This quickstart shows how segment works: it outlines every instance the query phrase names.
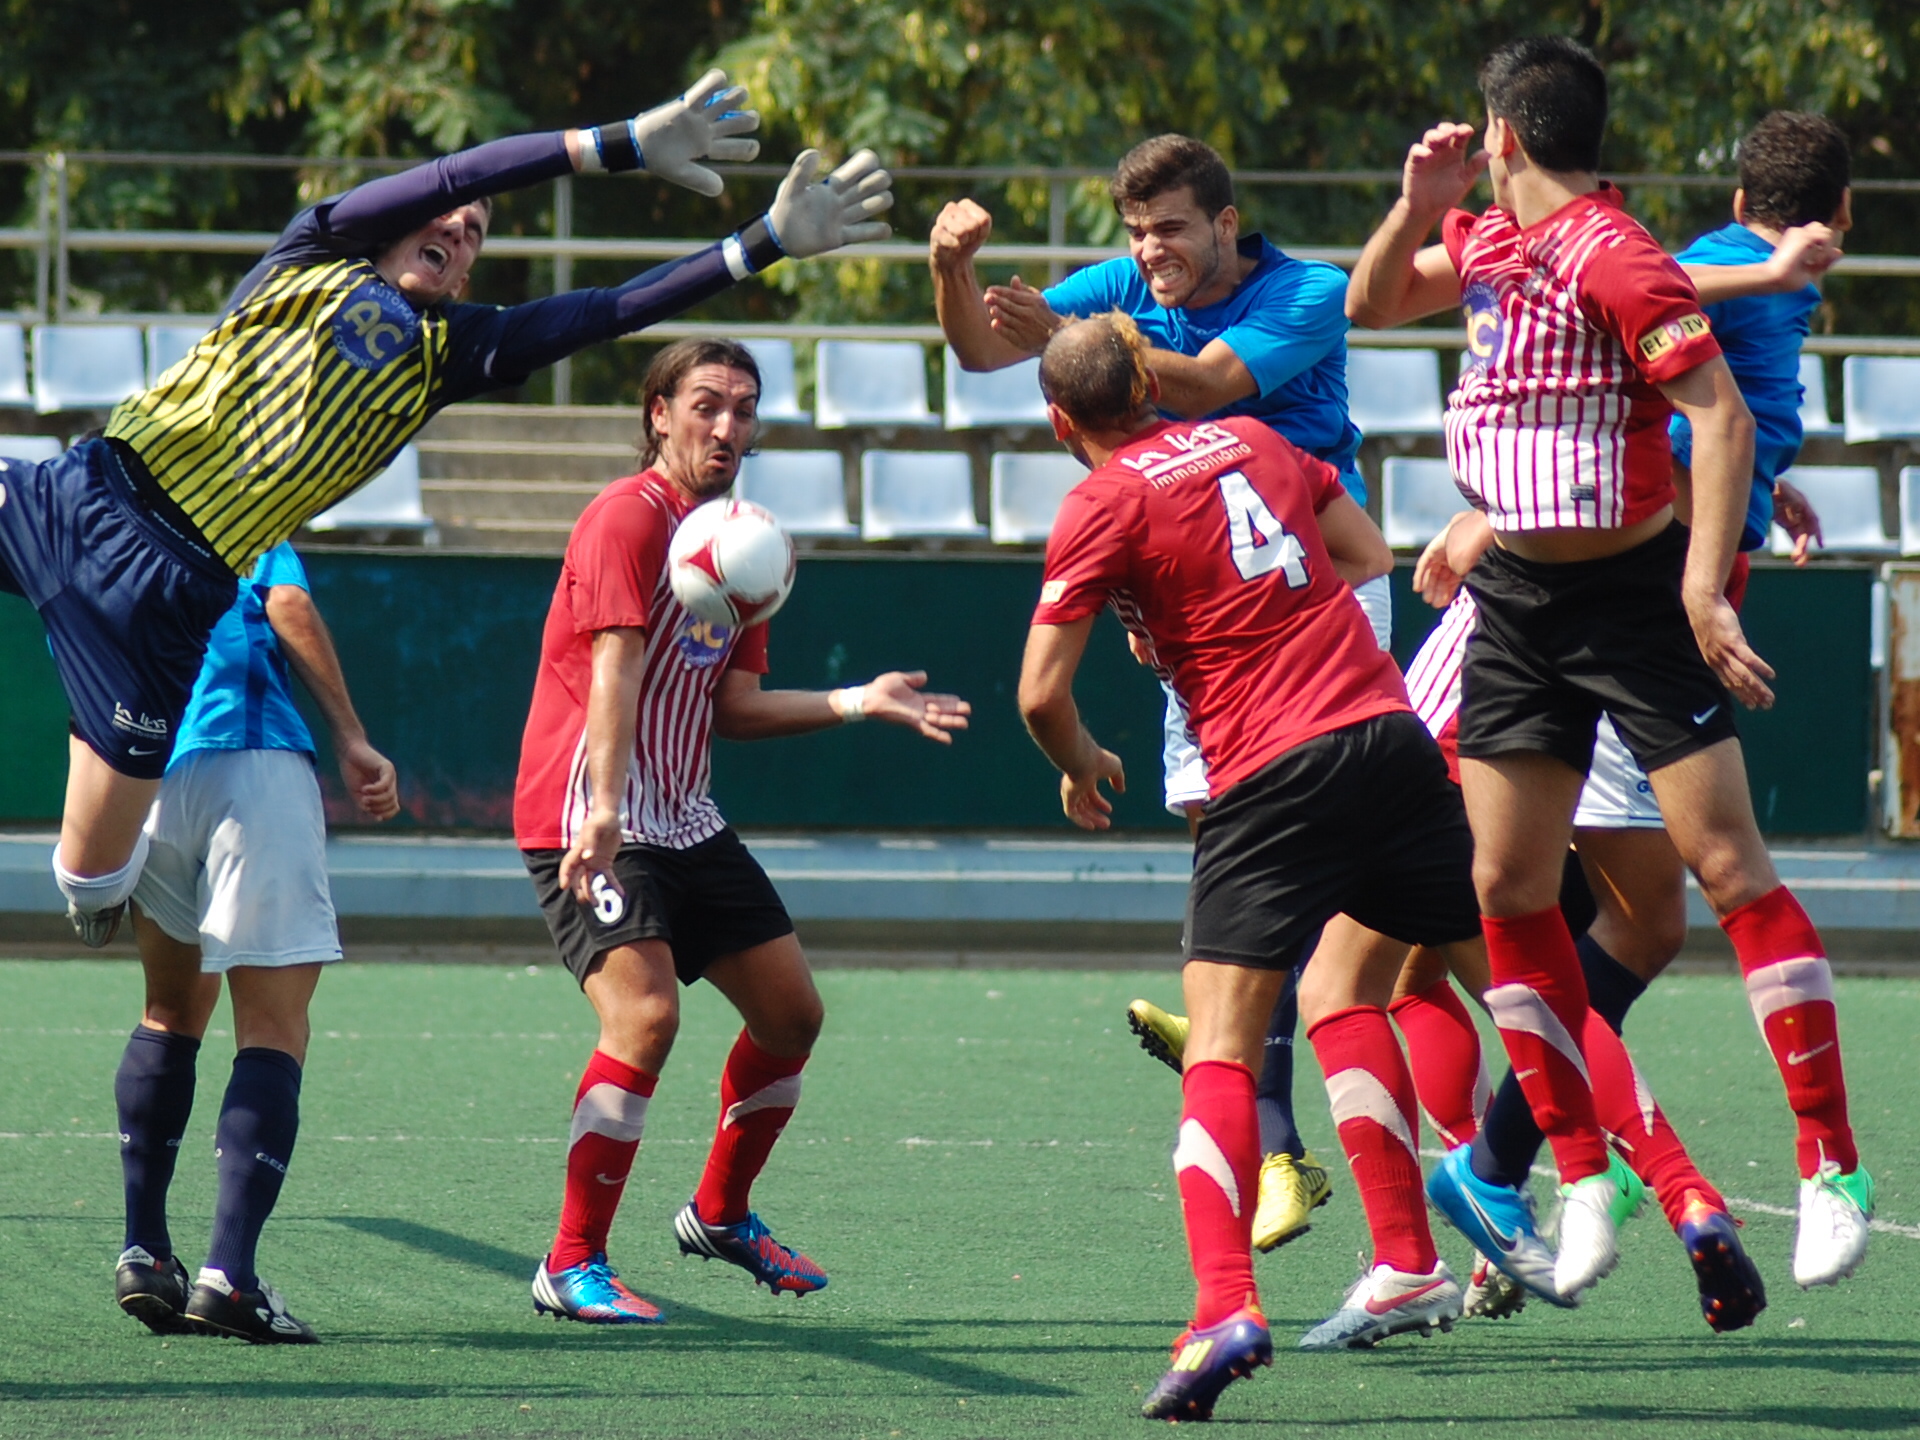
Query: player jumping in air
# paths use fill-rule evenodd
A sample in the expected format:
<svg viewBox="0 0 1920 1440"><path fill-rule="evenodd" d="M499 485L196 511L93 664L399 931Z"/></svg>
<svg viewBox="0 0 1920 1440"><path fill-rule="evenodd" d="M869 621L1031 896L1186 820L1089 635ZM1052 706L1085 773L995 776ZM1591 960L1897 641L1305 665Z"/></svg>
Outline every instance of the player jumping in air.
<svg viewBox="0 0 1920 1440"><path fill-rule="evenodd" d="M1082 828L1105 828L1110 807L1099 786L1125 783L1120 764L1082 726L1071 685L1096 612L1110 603L1181 696L1208 761L1211 797L1199 829L1186 925L1184 1111L1174 1160L1198 1291L1193 1321L1143 1408L1148 1418L1204 1419L1227 1384L1272 1357L1251 1266L1250 1236L1259 1162L1253 1073L1293 949L1338 912L1403 942L1479 950L1465 815L1433 740L1409 711L1398 672L1344 589L1353 569L1374 563L1386 545L1332 470L1254 421L1166 422L1157 415L1145 346L1129 318L1105 315L1064 327L1047 345L1040 376L1055 433L1095 470L1066 498L1053 531L1020 681L1020 706L1039 747L1061 771L1064 810ZM1404 951L1381 964L1309 966L1300 1001L1375 1244L1374 1264L1336 1315L1305 1338L1310 1348L1452 1322L1461 1291L1434 1249L1420 1199L1413 1084L1385 1013ZM1595 1278L1569 1275L1570 1291Z"/></svg>
<svg viewBox="0 0 1920 1440"><path fill-rule="evenodd" d="M721 178L698 161L753 159L757 117L716 70L680 99L614 125L500 139L367 184L301 212L243 281L211 332L152 388L115 407L102 439L80 444L40 466L0 460L0 586L26 596L40 613L74 717L68 785L54 872L76 930L88 945L105 945L118 923L147 849L142 827L169 756L212 629L261 554L377 474L440 407L522 382L561 357L676 314L776 262L885 236L890 177L866 151L820 181L815 151L798 157L768 212L725 240L610 289L586 289L506 309L457 302L485 239L492 195L581 171L642 169L705 194L720 194Z"/></svg>
<svg viewBox="0 0 1920 1440"><path fill-rule="evenodd" d="M606 487L574 526L545 629L515 796L515 832L557 948L600 1018L600 1039L576 1091L559 1230L532 1283L536 1310L595 1324L657 1323L663 1313L622 1284L607 1262L608 1232L639 1147L646 1110L677 1034L679 984L707 980L733 1004L746 1022L721 1074L719 1123L698 1189L673 1222L681 1251L738 1265L777 1293L806 1294L828 1283L819 1265L776 1241L749 1205L750 1188L799 1099L802 1072L822 1026L823 1007L788 915L772 885L708 796L710 732L735 741L796 735L877 717L945 744L969 722L966 701L923 691L925 674L893 672L833 692L765 691L767 625L731 629L696 619L673 598L664 561L676 526L698 503L725 494L754 438L761 377L749 352L725 340L687 340L668 347L651 363L643 385L644 471Z"/></svg>
<svg viewBox="0 0 1920 1440"><path fill-rule="evenodd" d="M1593 1265L1611 1264L1617 1185L1594 1129L1588 1058L1580 1042L1590 1001L1571 936L1555 904L1561 863L1603 712L1648 775L1672 840L1729 935L1797 1118L1801 1203L1794 1277L1803 1284L1829 1283L1851 1272L1866 1250L1873 1191L1849 1128L1829 967L1812 924L1778 878L1754 822L1732 704L1769 705L1771 671L1747 644L1725 589L1747 513L1753 468L1753 421L1687 276L1621 208L1619 194L1597 177L1607 86L1600 64L1574 41L1542 37L1502 47L1481 68L1488 117L1485 149L1473 150L1471 126L1441 123L1408 153L1401 199L1368 244L1350 282L1349 311L1359 323L1383 327L1459 306L1467 312L1468 360L1448 408L1447 439L1453 471L1491 522L1497 542L1465 578L1479 615L1465 650L1458 747L1495 988L1487 995L1569 1193L1560 1262L1576 1243L1594 1248ZM1533 1225L1511 1187L1489 1185L1451 1156L1432 1186L1436 1201L1489 1257ZM1676 522L1666 422L1676 409L1692 426L1692 530ZM1495 205L1480 217L1456 209L1483 172L1492 178ZM1443 244L1422 246L1437 221Z"/></svg>
<svg viewBox="0 0 1920 1440"><path fill-rule="evenodd" d="M314 740L293 703L288 670L298 674L325 714L348 794L371 819L390 819L399 809L393 765L366 742L329 635L290 544L268 550L215 630L174 753L146 826L151 849L133 901L147 993L142 1018L128 1042L115 1081L126 1210L125 1248L115 1268L118 1304L157 1333L215 1333L262 1343L313 1343L316 1336L255 1271L256 1243L281 1191L298 1132L300 1091L310 1035L308 1008L323 966L342 957L326 867L324 813L314 769ZM215 1133L218 1179L212 1242L195 1282L175 1252L167 1220L167 1195L194 1098L197 1056L224 979L232 997L236 1053Z"/></svg>

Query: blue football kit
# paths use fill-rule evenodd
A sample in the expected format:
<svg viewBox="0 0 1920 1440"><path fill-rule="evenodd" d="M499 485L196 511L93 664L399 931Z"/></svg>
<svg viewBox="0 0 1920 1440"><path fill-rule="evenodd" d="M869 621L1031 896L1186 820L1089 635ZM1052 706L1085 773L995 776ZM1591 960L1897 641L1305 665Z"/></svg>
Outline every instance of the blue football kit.
<svg viewBox="0 0 1920 1440"><path fill-rule="evenodd" d="M278 585L310 589L303 565L290 544L284 542L263 554L249 579L241 582L236 602L213 628L204 662L176 740L173 767L190 751L260 749L316 752L312 734L294 703L288 665L278 637L267 619L266 603L269 592Z"/></svg>

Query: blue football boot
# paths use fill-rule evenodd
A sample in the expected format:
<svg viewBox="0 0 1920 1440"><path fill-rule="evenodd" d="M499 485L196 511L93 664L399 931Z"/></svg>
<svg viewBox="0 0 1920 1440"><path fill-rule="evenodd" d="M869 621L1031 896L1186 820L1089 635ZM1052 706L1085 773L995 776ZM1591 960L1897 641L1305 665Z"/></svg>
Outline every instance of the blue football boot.
<svg viewBox="0 0 1920 1440"><path fill-rule="evenodd" d="M821 1290L828 1284L828 1276L813 1260L777 1242L756 1213L749 1212L745 1220L731 1225L709 1225L701 1219L692 1200L677 1213L673 1226L681 1253L722 1260L742 1268L776 1294L789 1293L799 1296Z"/></svg>
<svg viewBox="0 0 1920 1440"><path fill-rule="evenodd" d="M544 1258L537 1269L531 1284L535 1312L585 1323L607 1325L662 1324L667 1319L659 1307L628 1289L609 1266L603 1251L578 1265L551 1273Z"/></svg>
<svg viewBox="0 0 1920 1440"><path fill-rule="evenodd" d="M1174 1421L1208 1421L1219 1396L1234 1380L1250 1376L1256 1367L1271 1365L1273 1352L1270 1332L1261 1311L1251 1304L1211 1327L1186 1330L1175 1343L1172 1366L1155 1385L1142 1406L1142 1418Z"/></svg>
<svg viewBox="0 0 1920 1440"><path fill-rule="evenodd" d="M1531 1195L1525 1191L1481 1180L1471 1170L1469 1143L1450 1150L1426 1181L1428 1200L1487 1260L1531 1294L1564 1309L1575 1303L1563 1297L1554 1282L1555 1257L1538 1236Z"/></svg>

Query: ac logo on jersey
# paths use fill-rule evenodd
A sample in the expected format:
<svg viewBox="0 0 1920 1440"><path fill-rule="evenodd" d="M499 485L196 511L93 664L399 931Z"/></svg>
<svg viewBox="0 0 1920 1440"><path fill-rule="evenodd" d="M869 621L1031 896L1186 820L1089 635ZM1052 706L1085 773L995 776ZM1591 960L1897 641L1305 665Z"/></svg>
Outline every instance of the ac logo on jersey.
<svg viewBox="0 0 1920 1440"><path fill-rule="evenodd" d="M702 620L689 613L683 619L674 640L687 666L696 669L707 669L718 663L725 655L733 633L731 627Z"/></svg>
<svg viewBox="0 0 1920 1440"><path fill-rule="evenodd" d="M1505 329L1498 291L1485 281L1474 281L1464 288L1462 298L1467 344L1467 364L1484 367L1490 364L1500 351Z"/></svg>
<svg viewBox="0 0 1920 1440"><path fill-rule="evenodd" d="M1696 312L1664 324L1640 339L1637 345L1644 362L1652 363L1686 341L1709 332L1710 326L1705 316Z"/></svg>
<svg viewBox="0 0 1920 1440"><path fill-rule="evenodd" d="M403 297L379 279L369 279L351 291L332 322L333 344L340 355L356 368L366 371L378 370L413 347L420 333L419 316Z"/></svg>

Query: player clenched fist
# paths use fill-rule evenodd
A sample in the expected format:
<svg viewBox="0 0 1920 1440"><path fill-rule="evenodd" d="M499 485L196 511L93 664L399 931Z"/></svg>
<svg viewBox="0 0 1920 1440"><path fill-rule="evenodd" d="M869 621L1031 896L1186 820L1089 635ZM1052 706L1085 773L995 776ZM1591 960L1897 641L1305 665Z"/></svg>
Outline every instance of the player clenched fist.
<svg viewBox="0 0 1920 1440"><path fill-rule="evenodd" d="M937 268L970 265L974 257L990 236L993 223L991 215L985 208L969 197L945 205L936 220L930 238L930 264Z"/></svg>

